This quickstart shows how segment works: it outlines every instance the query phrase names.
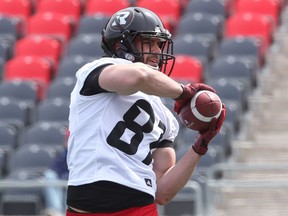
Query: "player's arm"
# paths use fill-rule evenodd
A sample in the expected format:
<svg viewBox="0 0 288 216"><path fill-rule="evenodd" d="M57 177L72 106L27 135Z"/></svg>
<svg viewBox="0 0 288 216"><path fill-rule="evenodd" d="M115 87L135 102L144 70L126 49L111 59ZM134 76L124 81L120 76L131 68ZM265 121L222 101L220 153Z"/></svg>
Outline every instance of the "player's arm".
<svg viewBox="0 0 288 216"><path fill-rule="evenodd" d="M156 202L161 205L165 204L171 200L185 185L190 178L200 158L200 155L196 153L192 148L175 164L176 160L175 152L173 148L159 148L153 152L153 157L154 161L153 165L153 169L156 175L157 181Z"/></svg>
<svg viewBox="0 0 288 216"><path fill-rule="evenodd" d="M208 150L208 146L212 139L217 135L221 128L225 118L226 112L225 104L223 106L220 117L218 119L214 118L211 122L208 130L200 133L193 143L191 139L191 147L181 159L175 164L176 160L175 152L173 148L157 148L153 153L154 164L153 162L153 169L156 175L157 183L156 202L160 204L164 204L170 201L185 185L189 180L196 166L200 159L201 155L204 155Z"/></svg>
<svg viewBox="0 0 288 216"><path fill-rule="evenodd" d="M133 94L139 91L143 92L147 94L154 95L162 97L177 98L183 91L181 85L166 75L158 71L153 69L142 63L135 63L131 64L123 64L111 65L104 68L99 77L99 84L102 88L107 90L113 92L124 95L128 95Z"/></svg>

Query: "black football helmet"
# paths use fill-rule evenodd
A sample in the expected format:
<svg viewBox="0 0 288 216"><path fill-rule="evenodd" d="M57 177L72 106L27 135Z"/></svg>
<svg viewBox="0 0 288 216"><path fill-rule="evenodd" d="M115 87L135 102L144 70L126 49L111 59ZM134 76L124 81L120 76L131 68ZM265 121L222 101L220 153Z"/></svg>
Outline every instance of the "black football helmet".
<svg viewBox="0 0 288 216"><path fill-rule="evenodd" d="M128 7L117 12L110 18L102 32L102 42L101 46L106 56L117 57L129 60L133 62L144 62L143 55L146 54L160 55L159 70L168 75L169 76L174 66L175 58L173 55L173 42L171 38L171 35L167 29L165 29L163 24L159 17L154 13L147 9L139 7ZM142 48L142 50L137 50L134 44L134 40L136 36L140 36L142 43L143 48L143 40L147 41L153 38L158 38L160 42L159 46L161 50L161 53L152 53L151 48L151 42L150 45L150 52L144 52ZM116 41L120 43L120 50L115 50L115 45ZM170 60L172 61L168 70L167 64Z"/></svg>

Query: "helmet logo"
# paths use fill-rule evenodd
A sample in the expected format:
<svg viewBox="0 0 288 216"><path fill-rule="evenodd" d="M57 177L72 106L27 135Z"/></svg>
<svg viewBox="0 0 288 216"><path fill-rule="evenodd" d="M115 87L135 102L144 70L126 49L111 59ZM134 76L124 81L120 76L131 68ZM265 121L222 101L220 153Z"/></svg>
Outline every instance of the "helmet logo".
<svg viewBox="0 0 288 216"><path fill-rule="evenodd" d="M131 12L125 11L124 12L120 12L116 14L116 18L120 25L125 25L127 23L126 18L129 17L130 13ZM116 26L117 24L115 20L112 24L112 26Z"/></svg>
<svg viewBox="0 0 288 216"><path fill-rule="evenodd" d="M161 31L159 27L158 26L154 28L156 29L154 31L157 33L161 33Z"/></svg>

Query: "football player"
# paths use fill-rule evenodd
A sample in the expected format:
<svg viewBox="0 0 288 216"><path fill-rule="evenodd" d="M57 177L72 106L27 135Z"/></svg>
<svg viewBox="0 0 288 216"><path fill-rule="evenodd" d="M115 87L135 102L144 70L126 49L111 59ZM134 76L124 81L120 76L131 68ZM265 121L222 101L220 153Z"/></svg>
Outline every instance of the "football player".
<svg viewBox="0 0 288 216"><path fill-rule="evenodd" d="M90 215L158 216L156 204L162 205L168 203L185 185L190 178L201 156L205 154L208 148L208 144L221 128L225 115L225 106L220 117L213 120L208 131L201 133L195 142L191 140L191 148L176 164L176 158L173 143L178 133L179 127L178 122L172 113L162 104L161 97L175 98L175 112L178 113L182 106L199 90L215 91L210 86L200 83L183 86L169 77L174 65L173 46L170 33L164 27L158 16L150 10L138 7L129 7L116 12L107 23L102 33L102 48L104 52L103 57L85 65L76 72L77 81L71 95L69 122L70 135L69 139L67 160L69 169L69 176L67 196L67 216Z"/></svg>

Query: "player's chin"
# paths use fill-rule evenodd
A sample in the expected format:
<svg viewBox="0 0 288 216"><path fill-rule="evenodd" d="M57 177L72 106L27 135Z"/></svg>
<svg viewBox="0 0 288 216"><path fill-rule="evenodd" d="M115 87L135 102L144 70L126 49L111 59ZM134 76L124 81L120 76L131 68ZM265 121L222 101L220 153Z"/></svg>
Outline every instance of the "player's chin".
<svg viewBox="0 0 288 216"><path fill-rule="evenodd" d="M146 65L153 69L158 70L159 70L159 66L158 63L150 62L152 61L147 61Z"/></svg>

